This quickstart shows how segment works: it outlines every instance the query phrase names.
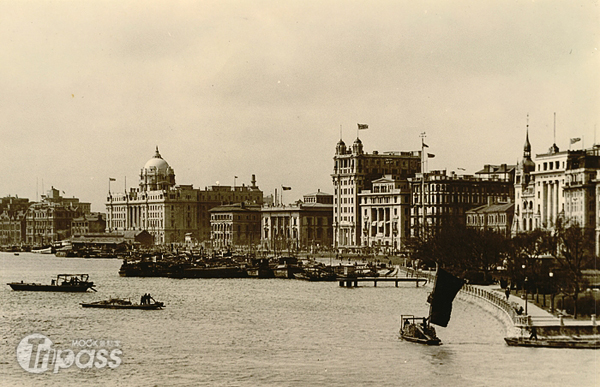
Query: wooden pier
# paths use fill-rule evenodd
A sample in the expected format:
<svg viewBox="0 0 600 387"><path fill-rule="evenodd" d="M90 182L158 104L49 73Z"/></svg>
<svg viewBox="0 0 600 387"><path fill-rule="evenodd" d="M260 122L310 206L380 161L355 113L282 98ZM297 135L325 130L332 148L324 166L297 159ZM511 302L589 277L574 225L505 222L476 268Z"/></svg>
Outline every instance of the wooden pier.
<svg viewBox="0 0 600 387"><path fill-rule="evenodd" d="M394 282L396 287L398 287L399 282L414 282L418 288L420 281L425 284L429 281L425 278L411 277L359 277L355 278L351 277L338 277L337 280L340 287L357 287L359 282L372 282L376 288L378 282Z"/></svg>

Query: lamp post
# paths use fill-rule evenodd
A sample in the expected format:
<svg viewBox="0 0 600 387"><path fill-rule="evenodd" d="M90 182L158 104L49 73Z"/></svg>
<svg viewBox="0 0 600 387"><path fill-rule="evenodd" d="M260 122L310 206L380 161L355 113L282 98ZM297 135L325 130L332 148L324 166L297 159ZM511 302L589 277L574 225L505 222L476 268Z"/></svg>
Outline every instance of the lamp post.
<svg viewBox="0 0 600 387"><path fill-rule="evenodd" d="M528 299L528 292L527 285L528 279L526 275L524 279L525 297L525 315L527 315ZM522 265L523 271L524 269L524 275L525 273L526 265Z"/></svg>
<svg viewBox="0 0 600 387"><path fill-rule="evenodd" d="M551 270L549 273L549 274L551 285L552 292L551 295L551 313L554 313L554 302L555 292L553 278L554 274Z"/></svg>

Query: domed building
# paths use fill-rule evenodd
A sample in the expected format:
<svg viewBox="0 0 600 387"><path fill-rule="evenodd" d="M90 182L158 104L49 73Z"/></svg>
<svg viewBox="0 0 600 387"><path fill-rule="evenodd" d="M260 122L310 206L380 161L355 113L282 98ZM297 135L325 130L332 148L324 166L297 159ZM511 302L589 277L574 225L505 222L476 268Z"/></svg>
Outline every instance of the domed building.
<svg viewBox="0 0 600 387"><path fill-rule="evenodd" d="M140 183L139 183L141 191L148 191L168 189L175 186L175 174L173 170L165 160L161 157L157 145L155 155L147 161L143 169L141 169L140 176Z"/></svg>
<svg viewBox="0 0 600 387"><path fill-rule="evenodd" d="M109 192L106 204L106 232L141 231L145 230L153 236L155 244L183 243L184 241L201 242L210 240L211 234L210 215L209 210L214 207L236 203L252 203L263 205L263 193L256 185L256 178L252 175L251 185L231 186L207 186L203 190L193 188L193 185L176 185L174 169L162 158L157 146L154 156L146 162L139 175L139 187L130 187L128 192L119 193Z"/></svg>

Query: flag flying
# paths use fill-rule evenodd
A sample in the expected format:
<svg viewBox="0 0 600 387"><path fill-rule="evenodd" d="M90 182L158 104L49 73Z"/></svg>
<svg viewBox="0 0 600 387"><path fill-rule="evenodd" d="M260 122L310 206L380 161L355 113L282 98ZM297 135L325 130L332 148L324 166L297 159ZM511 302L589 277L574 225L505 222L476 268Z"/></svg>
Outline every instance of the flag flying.
<svg viewBox="0 0 600 387"><path fill-rule="evenodd" d="M458 292L463 286L464 280L456 277L439 267L438 269L433 290L427 300L430 304L430 322L443 327L447 327L451 313L453 300Z"/></svg>
<svg viewBox="0 0 600 387"><path fill-rule="evenodd" d="M293 189L290 187L282 186L282 188L284 191Z"/></svg>
<svg viewBox="0 0 600 387"><path fill-rule="evenodd" d="M239 176L235 176L233 177L237 179L238 177Z"/></svg>
<svg viewBox="0 0 600 387"><path fill-rule="evenodd" d="M573 144L580 141L582 139L580 138L571 138L570 141L571 144Z"/></svg>
<svg viewBox="0 0 600 387"><path fill-rule="evenodd" d="M368 129L368 124L362 124L358 123L357 126L358 124L358 129L361 130Z"/></svg>
<svg viewBox="0 0 600 387"><path fill-rule="evenodd" d="M423 142L423 144L422 142L423 147L427 147L428 149L429 146Z"/></svg>
<svg viewBox="0 0 600 387"><path fill-rule="evenodd" d="M429 153L426 155L430 158L434 158L435 156L435 154Z"/></svg>
<svg viewBox="0 0 600 387"><path fill-rule="evenodd" d="M116 179L115 178L111 178L110 176L109 181L116 181Z"/></svg>

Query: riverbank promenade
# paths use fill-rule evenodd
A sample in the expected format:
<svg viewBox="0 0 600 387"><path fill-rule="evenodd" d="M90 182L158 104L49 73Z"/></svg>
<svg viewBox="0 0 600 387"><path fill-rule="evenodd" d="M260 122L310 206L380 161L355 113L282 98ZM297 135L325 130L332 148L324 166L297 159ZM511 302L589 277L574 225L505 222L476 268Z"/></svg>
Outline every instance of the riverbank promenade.
<svg viewBox="0 0 600 387"><path fill-rule="evenodd" d="M582 327L585 332L595 325L595 320L591 318L587 319L575 319L571 316L565 315L561 315L558 310L554 314L544 308L540 307L530 300L525 300L513 292L506 299L505 290L501 288L499 284L483 285L477 285L465 284L461 290L462 293L472 296L476 299L490 304L506 315L511 323L515 326L560 327L564 327L573 332L578 332L577 327ZM425 286L429 286L433 287L435 276L435 272L423 271L416 271L410 268L402 267L398 267L398 274L403 273L408 276L413 277L423 277L429 280ZM523 308L520 315L518 311Z"/></svg>

